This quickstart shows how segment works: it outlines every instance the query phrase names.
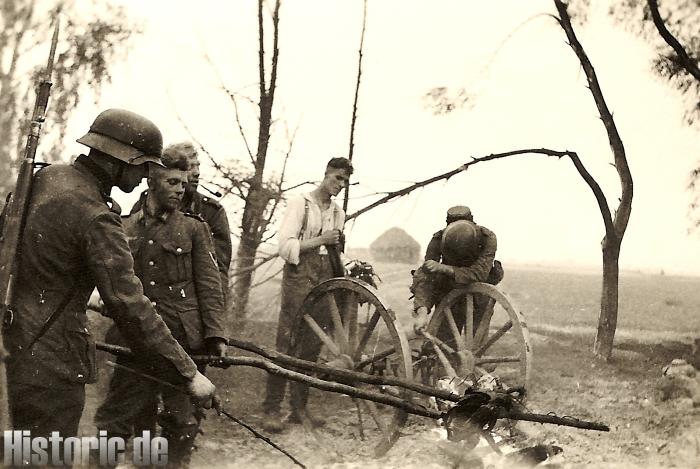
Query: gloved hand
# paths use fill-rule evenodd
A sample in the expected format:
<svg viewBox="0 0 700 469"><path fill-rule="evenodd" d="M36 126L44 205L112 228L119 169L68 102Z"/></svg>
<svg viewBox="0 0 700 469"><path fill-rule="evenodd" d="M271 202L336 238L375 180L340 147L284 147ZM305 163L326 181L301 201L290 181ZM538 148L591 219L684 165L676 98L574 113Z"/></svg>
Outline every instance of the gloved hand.
<svg viewBox="0 0 700 469"><path fill-rule="evenodd" d="M427 272L432 273L437 273L451 276L455 275L452 267L438 262L433 260L428 260L424 262L423 267Z"/></svg>
<svg viewBox="0 0 700 469"><path fill-rule="evenodd" d="M192 380L187 383L187 390L195 403L205 408L211 408L213 403L213 399L216 388L210 380L201 373L198 370Z"/></svg>
<svg viewBox="0 0 700 469"><path fill-rule="evenodd" d="M428 316L428 309L425 307L418 307L413 313L413 327L415 335L420 335L426 328L429 321Z"/></svg>
<svg viewBox="0 0 700 469"><path fill-rule="evenodd" d="M225 339L216 337L214 337L206 340L207 351L210 355L218 357L225 357L227 352L227 343Z"/></svg>

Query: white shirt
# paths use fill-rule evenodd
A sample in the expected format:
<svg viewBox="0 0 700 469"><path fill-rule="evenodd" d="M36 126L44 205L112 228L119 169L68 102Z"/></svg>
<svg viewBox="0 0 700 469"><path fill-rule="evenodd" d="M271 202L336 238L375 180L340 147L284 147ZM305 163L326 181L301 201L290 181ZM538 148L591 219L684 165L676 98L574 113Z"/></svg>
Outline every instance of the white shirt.
<svg viewBox="0 0 700 469"><path fill-rule="evenodd" d="M344 211L332 199L328 208L324 212L313 199L309 193L291 198L288 202L287 209L281 223L278 234L278 254L287 262L295 265L299 264L300 248L300 241L320 236L323 232L335 229L342 230L344 225L345 217ZM308 207L306 225L302 233L302 230L307 203ZM320 246L319 253L326 254L325 246Z"/></svg>

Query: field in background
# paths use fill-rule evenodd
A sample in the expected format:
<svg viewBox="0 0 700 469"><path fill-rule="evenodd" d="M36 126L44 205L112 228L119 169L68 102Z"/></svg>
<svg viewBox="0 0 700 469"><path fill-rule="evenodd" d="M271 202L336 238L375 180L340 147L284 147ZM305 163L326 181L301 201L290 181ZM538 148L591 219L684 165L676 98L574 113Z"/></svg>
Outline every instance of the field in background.
<svg viewBox="0 0 700 469"><path fill-rule="evenodd" d="M597 325L601 284L601 273L586 271L582 272L568 271L560 268L532 267L505 265L506 275L500 286L523 312L530 326L534 328L553 328L584 332L594 330ZM691 337L700 337L700 278L622 272L620 280L620 304L618 327L620 337L637 337L641 340L665 337L689 341ZM408 321L411 305L409 287L411 280L410 270L416 267L403 264L374 263L375 270L383 281L379 285L380 295L397 314L402 322ZM272 321L276 319L278 311L281 273L272 280L255 288L252 292L249 317L254 320ZM282 265L279 259L269 267L268 275L280 269ZM260 272L256 278L267 277Z"/></svg>

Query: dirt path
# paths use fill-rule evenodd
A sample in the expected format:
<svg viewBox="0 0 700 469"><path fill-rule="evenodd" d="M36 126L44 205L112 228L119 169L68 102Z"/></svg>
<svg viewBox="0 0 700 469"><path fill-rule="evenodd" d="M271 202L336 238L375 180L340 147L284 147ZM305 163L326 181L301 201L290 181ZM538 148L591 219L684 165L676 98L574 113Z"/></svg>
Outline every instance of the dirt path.
<svg viewBox="0 0 700 469"><path fill-rule="evenodd" d="M688 353L688 347L680 343L666 342L656 345L624 341L620 343L614 360L608 364L596 364L590 359L589 346L592 337L537 329L532 336L535 358L532 384L528 404L532 411L547 413L554 410L557 414L607 422L612 429L608 434L560 427L521 423L518 427L530 436L530 441L556 444L565 450L557 459L561 467L700 467L700 408L684 407L673 401L654 403L654 385L662 367L672 359ZM451 467L459 448L439 440L439 431L428 419L412 417L398 443L384 458L371 458L368 447L348 439L338 439L324 432L325 447L300 426L290 426L287 431L272 438L310 467L367 468L410 467ZM291 462L237 425L211 413L205 422L193 463L194 468L254 467L258 468L293 467ZM256 427L260 425L260 404L264 390L265 373L257 369L234 368L227 370L211 370L211 376L223 393L228 409L237 416ZM312 409L329 419L329 427L346 424L348 417L334 412L341 397L315 391L312 396ZM244 335L247 340L269 345L269 323L249 323ZM94 407L96 396L102 385L91 387L84 429L89 432L89 415Z"/></svg>

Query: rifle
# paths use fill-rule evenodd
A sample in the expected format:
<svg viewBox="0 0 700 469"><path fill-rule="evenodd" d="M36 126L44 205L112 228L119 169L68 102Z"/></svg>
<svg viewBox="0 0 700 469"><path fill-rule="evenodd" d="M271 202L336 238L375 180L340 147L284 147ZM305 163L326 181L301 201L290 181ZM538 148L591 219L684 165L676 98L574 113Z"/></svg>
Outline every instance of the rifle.
<svg viewBox="0 0 700 469"><path fill-rule="evenodd" d="M43 124L45 120L50 91L52 85L51 78L59 31L59 19L57 15L55 23L48 62L42 79L39 85L23 159L20 166L14 191L10 195L3 211L4 215L0 248L0 295L2 303L2 309L3 325L7 325L13 321L13 306L16 274L19 255L20 242L31 196L36 153ZM0 429L4 430L12 427L7 405L7 388L5 364L7 356L2 335L0 333Z"/></svg>

